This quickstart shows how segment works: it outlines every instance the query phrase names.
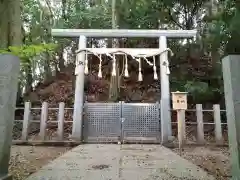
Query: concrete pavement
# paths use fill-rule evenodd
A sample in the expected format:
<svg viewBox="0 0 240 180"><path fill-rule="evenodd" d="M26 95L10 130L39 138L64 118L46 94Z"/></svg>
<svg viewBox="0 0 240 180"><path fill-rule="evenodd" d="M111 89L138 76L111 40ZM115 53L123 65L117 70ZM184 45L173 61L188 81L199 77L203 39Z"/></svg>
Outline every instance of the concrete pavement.
<svg viewBox="0 0 240 180"><path fill-rule="evenodd" d="M99 145L95 144L84 144L73 149L44 167L36 173L31 175L27 180L174 180L172 179L181 180L212 180L215 179L197 166L182 158L170 150L160 145L137 145L139 144L129 145L103 144Z"/></svg>

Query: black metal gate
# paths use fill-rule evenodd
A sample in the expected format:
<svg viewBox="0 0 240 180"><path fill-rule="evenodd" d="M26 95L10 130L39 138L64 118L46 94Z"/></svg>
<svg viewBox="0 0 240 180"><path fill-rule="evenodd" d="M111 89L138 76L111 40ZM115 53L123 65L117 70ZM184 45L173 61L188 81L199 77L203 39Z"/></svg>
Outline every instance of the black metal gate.
<svg viewBox="0 0 240 180"><path fill-rule="evenodd" d="M85 103L85 116L83 126L83 140L86 142L91 142L98 143L109 142L107 143L116 142L137 143L160 143L160 107L158 103L124 103L121 102L117 103Z"/></svg>

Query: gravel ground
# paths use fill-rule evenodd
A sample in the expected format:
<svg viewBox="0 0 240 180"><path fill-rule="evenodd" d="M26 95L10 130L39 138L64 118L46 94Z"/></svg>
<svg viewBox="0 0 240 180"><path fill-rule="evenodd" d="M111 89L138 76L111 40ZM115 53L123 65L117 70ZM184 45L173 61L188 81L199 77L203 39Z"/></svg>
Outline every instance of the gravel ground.
<svg viewBox="0 0 240 180"><path fill-rule="evenodd" d="M66 147L45 147L35 146L37 147L31 146L12 146L11 152L10 167L9 169L11 174L14 176L14 180L23 180L31 174L35 172L52 160L63 154L63 153L67 151L72 148Z"/></svg>
<svg viewBox="0 0 240 180"><path fill-rule="evenodd" d="M181 156L202 168L210 174L214 176L217 180L226 180L230 179L230 168L229 155L230 155L227 147L185 147L183 151ZM173 151L179 154L179 150L177 149L173 149Z"/></svg>
<svg viewBox="0 0 240 180"><path fill-rule="evenodd" d="M15 180L22 180L31 174L35 172L52 160L54 159L72 148L66 147L45 147L35 146L37 147L31 146L12 146L11 158L10 165L10 171L13 175ZM211 174L215 176L217 180L225 180L230 179L230 172L229 155L228 148L210 147L185 147L183 152L182 157L190 161L199 166ZM178 153L178 149L172 149L177 153Z"/></svg>

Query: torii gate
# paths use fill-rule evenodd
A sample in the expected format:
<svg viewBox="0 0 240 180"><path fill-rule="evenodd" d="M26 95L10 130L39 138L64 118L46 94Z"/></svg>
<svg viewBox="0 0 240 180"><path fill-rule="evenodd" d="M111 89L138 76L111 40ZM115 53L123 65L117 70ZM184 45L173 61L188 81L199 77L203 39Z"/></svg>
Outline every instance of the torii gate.
<svg viewBox="0 0 240 180"><path fill-rule="evenodd" d="M145 30L135 29L78 29L52 29L52 35L60 37L79 37L79 43L78 47L80 50L86 48L87 44L87 37L110 37L114 38L119 37L144 37L159 38L159 48L163 49L167 49L167 38L191 38L196 36L197 32L196 30L151 30L143 29ZM172 135L171 121L170 102L169 74L164 70L166 67L166 62L168 65L168 60L167 51L160 54L160 71L161 93L161 133L162 143L166 142L168 141L168 137ZM77 56L77 60L75 72L76 76L75 97L74 106L73 121L72 134L72 138L77 139L82 139L82 126L83 118L82 120L83 109L84 99L83 101L84 89L84 71L85 53L81 51ZM133 53L145 51L159 51L159 49L150 49L136 48L129 51Z"/></svg>

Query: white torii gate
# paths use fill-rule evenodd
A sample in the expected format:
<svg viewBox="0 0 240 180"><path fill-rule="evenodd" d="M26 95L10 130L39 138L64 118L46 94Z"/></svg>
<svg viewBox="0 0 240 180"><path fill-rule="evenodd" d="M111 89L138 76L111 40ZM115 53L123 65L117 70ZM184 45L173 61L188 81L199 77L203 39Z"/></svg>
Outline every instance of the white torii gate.
<svg viewBox="0 0 240 180"><path fill-rule="evenodd" d="M195 37L198 31L194 30L152 30L146 29L142 30L138 29L83 29L52 29L52 35L60 37L79 37L79 42L78 49L85 49L87 45L87 37L125 37L144 37L159 38L159 48L163 49L167 49L167 37L174 38L188 38ZM160 71L161 93L161 133L162 143L163 143L168 141L168 137L172 135L170 107L170 95L169 80L169 76L164 69L166 66L164 62L168 62L167 51L160 55ZM74 106L73 121L72 134L72 138L77 139L82 139L82 122L83 108L84 100L83 102L84 88L84 72L85 52L80 52L77 56L77 64L75 72L76 76L75 97ZM154 52L160 49L149 49L137 48L129 50L134 54L138 54L138 52L146 51L148 50Z"/></svg>

